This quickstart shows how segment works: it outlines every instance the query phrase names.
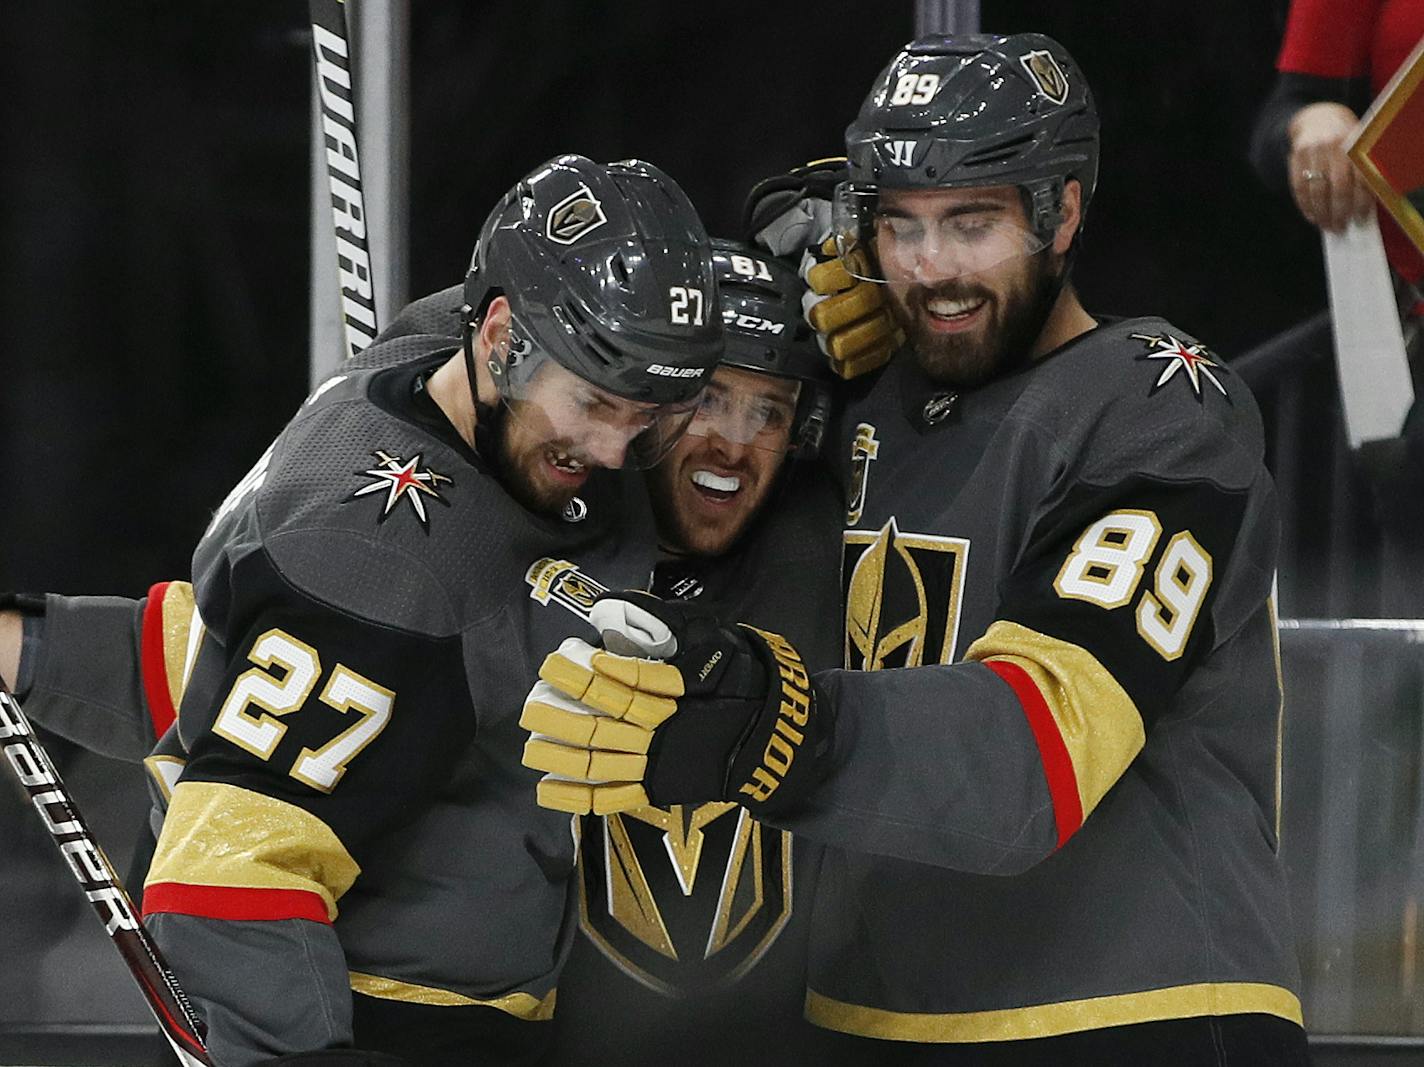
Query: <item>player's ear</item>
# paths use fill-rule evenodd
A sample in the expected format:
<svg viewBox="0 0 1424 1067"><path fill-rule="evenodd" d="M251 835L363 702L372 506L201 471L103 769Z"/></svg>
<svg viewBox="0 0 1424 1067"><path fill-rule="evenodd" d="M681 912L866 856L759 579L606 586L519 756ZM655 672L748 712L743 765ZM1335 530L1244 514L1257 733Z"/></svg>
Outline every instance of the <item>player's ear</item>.
<svg viewBox="0 0 1424 1067"><path fill-rule="evenodd" d="M504 339L508 331L511 313L508 299L502 294L493 298L479 326L479 339L486 354Z"/></svg>
<svg viewBox="0 0 1424 1067"><path fill-rule="evenodd" d="M1053 241L1053 250L1058 255L1065 255L1069 249L1082 221L1082 187L1078 179L1070 178L1065 183L1061 203L1061 213L1062 219L1055 231Z"/></svg>

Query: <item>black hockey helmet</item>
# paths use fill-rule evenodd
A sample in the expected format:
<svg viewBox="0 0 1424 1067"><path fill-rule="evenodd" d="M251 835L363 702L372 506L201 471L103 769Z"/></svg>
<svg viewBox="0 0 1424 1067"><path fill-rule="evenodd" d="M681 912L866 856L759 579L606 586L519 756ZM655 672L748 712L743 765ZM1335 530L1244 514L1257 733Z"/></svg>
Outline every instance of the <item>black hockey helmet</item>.
<svg viewBox="0 0 1424 1067"><path fill-rule="evenodd" d="M656 167L634 159L601 165L579 155L555 157L529 174L507 193L484 222L465 281L466 320L477 324L497 294L509 299L518 346L533 346L582 379L621 398L648 404L682 404L696 398L723 352L722 324L714 311L716 298L708 236L693 206L678 185Z"/></svg>
<svg viewBox="0 0 1424 1067"><path fill-rule="evenodd" d="M1081 212L1085 215L1098 179L1099 125L1093 97L1075 61L1060 44L1041 34L1026 33L1009 36L973 35L922 37L908 44L880 75L847 134L848 180L837 189L832 224L843 262L855 276L883 282L888 265L878 262L876 227L893 221L878 210L881 189L1017 186L1024 194L1029 228L1014 234L1002 223L989 241L981 238L967 252L963 274L989 268L1001 257L1035 252L1049 244L1062 218L1062 194L1067 179L1076 179L1082 187ZM900 243L907 256L918 247Z"/></svg>
<svg viewBox="0 0 1424 1067"><path fill-rule="evenodd" d="M727 337L723 365L795 380L800 384L790 441L795 453L802 458L814 456L820 447L829 413L832 377L802 312L802 297L807 289L794 268L749 243L714 237L711 242L721 315Z"/></svg>
<svg viewBox="0 0 1424 1067"><path fill-rule="evenodd" d="M1075 61L1059 43L1041 34L925 36L908 44L880 75L846 136L850 184L911 187L1017 185L1030 193L1033 229L1041 233L1056 228L1062 184L1069 176L1081 182L1084 212L1096 187L1099 153L1099 122L1092 94Z"/></svg>

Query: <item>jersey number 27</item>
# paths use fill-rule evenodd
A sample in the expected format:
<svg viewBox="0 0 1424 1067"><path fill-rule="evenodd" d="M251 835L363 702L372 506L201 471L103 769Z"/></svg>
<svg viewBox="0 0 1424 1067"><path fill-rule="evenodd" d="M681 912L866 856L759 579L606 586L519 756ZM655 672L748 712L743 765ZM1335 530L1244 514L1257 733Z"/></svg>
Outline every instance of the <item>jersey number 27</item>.
<svg viewBox="0 0 1424 1067"><path fill-rule="evenodd" d="M240 674L219 711L212 731L263 760L269 760L288 727L282 718L301 709L322 676L320 657L314 648L276 627L259 635L247 657L257 666ZM396 693L337 663L327 679L318 700L344 714L356 713L356 722L319 747L301 749L289 772L293 778L329 794L344 776L349 762L382 732L390 720ZM282 672L280 678L273 673L274 667Z"/></svg>

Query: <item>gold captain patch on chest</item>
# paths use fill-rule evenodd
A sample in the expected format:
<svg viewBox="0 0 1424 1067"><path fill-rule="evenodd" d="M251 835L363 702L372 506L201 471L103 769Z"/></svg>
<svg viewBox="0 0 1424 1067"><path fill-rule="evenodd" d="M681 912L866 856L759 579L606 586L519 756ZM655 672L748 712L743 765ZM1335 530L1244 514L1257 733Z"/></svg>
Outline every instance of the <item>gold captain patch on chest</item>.
<svg viewBox="0 0 1424 1067"><path fill-rule="evenodd" d="M574 562L546 557L535 561L526 572L525 579L530 588L530 598L541 604L558 603L585 620L598 596L608 591L607 587L580 571Z"/></svg>

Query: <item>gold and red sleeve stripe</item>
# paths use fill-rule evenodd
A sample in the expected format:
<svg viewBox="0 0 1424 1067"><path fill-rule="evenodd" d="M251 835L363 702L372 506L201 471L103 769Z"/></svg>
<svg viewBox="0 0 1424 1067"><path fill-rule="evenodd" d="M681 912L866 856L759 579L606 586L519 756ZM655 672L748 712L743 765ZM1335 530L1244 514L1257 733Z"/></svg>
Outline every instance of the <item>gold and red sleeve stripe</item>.
<svg viewBox="0 0 1424 1067"><path fill-rule="evenodd" d="M966 659L981 662L1010 686L1019 702L1037 745L1054 809L1059 847L1076 831L1146 743L1142 718L1132 699L1101 663L1086 649L1011 622L998 621L966 652Z"/></svg>
<svg viewBox="0 0 1424 1067"><path fill-rule="evenodd" d="M317 817L291 804L229 784L184 781L174 790L144 890L144 913L169 912L218 919L304 919L330 923L337 915L336 903L358 876L360 869L332 830Z"/></svg>
<svg viewBox="0 0 1424 1067"><path fill-rule="evenodd" d="M140 659L142 684L155 738L161 737L175 719L186 679L185 670L195 626L199 626L192 587L189 583L176 581L156 584L149 591L141 626Z"/></svg>

